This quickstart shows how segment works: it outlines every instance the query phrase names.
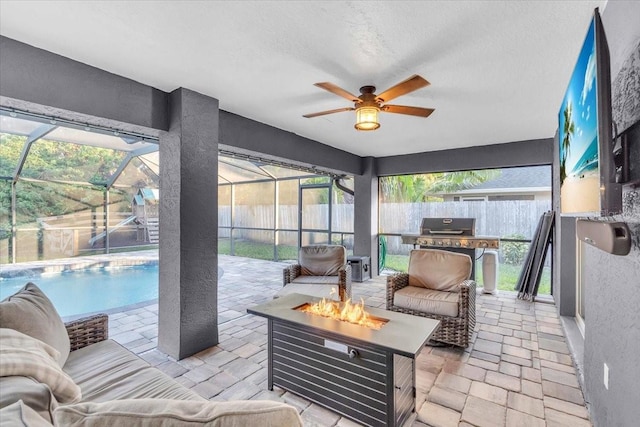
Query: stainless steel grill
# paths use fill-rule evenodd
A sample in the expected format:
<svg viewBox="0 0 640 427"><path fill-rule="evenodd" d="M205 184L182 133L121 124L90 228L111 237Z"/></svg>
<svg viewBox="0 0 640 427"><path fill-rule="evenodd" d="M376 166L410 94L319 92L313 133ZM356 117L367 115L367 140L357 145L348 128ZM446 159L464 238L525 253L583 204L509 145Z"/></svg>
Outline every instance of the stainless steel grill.
<svg viewBox="0 0 640 427"><path fill-rule="evenodd" d="M401 234L402 244L411 244L415 246L437 248L464 248L468 249L485 248L490 248L495 249L499 248L499 238L488 236L475 236L475 218L423 218L421 226L420 234Z"/></svg>
<svg viewBox="0 0 640 427"><path fill-rule="evenodd" d="M469 255L474 261L475 259L475 249L499 249L499 238L490 236L475 236L475 218L423 218L421 225L420 234L401 234L402 243L409 244L423 248L431 248L442 249ZM473 264L472 279L475 279L475 262Z"/></svg>
<svg viewBox="0 0 640 427"><path fill-rule="evenodd" d="M464 236L475 236L475 218L423 218L421 225L421 235L441 235Z"/></svg>

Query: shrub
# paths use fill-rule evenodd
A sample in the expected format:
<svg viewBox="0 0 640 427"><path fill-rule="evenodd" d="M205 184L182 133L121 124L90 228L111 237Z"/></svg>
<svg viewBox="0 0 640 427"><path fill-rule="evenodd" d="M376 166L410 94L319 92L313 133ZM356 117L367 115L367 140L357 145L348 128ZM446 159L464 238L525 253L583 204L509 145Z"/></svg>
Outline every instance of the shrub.
<svg viewBox="0 0 640 427"><path fill-rule="evenodd" d="M514 265L518 265L522 264L524 260L528 250L529 244L525 242L505 242L501 243L504 262L508 264ZM512 234L504 237L510 239L514 239L525 240L524 236L520 234Z"/></svg>

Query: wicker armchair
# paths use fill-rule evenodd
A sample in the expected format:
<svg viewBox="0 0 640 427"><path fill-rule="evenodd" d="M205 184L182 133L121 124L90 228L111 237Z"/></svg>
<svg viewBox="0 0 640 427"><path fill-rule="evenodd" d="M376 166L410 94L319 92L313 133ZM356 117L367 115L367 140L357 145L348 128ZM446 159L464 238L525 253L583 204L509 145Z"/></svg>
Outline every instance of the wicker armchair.
<svg viewBox="0 0 640 427"><path fill-rule="evenodd" d="M435 333L431 340L463 347L467 347L475 325L475 310L476 282L468 279L471 273L471 258L467 255L438 250L422 249L411 251L409 272L392 275L387 277L387 309L408 314L432 318L441 322L440 327Z"/></svg>
<svg viewBox="0 0 640 427"><path fill-rule="evenodd" d="M70 350L73 351L104 340L108 339L108 316L104 313L95 315L65 323L65 325L70 341Z"/></svg>
<svg viewBox="0 0 640 427"><path fill-rule="evenodd" d="M299 253L299 263L288 266L283 271L283 287L275 296L276 298L293 292L318 296L328 297L331 288L337 288L338 296L341 301L345 301L351 297L352 280L351 267L346 261L346 248L339 245L318 245L301 247Z"/></svg>

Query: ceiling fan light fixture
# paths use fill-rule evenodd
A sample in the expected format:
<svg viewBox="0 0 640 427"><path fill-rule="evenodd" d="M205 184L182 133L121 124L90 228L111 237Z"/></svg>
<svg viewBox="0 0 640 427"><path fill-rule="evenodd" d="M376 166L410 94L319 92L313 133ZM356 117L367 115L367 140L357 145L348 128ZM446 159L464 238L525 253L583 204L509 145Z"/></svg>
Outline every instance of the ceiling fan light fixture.
<svg viewBox="0 0 640 427"><path fill-rule="evenodd" d="M380 125L378 117L380 110L377 106L363 106L356 109L356 120L355 129L361 131L372 131L378 129Z"/></svg>

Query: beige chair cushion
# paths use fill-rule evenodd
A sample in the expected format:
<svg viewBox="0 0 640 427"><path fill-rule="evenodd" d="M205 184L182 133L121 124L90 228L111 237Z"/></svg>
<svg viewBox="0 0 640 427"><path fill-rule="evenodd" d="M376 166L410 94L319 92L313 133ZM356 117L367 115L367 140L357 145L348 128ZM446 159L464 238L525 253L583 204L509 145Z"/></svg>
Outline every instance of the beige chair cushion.
<svg viewBox="0 0 640 427"><path fill-rule="evenodd" d="M83 401L103 402L118 399L147 398L205 400L196 393L182 386L160 371L152 367L145 361L127 350L113 340L105 340L72 352L63 370L82 388Z"/></svg>
<svg viewBox="0 0 640 427"><path fill-rule="evenodd" d="M394 293L394 305L400 307L417 311L445 316L458 317L458 309L459 293L439 291L413 286L408 286L399 290Z"/></svg>
<svg viewBox="0 0 640 427"><path fill-rule="evenodd" d="M34 283L27 283L20 291L0 302L0 328L6 328L13 329L37 339L51 346L61 354L57 362L61 368L67 360L70 350L70 342L66 328L54 306L44 293Z"/></svg>
<svg viewBox="0 0 640 427"><path fill-rule="evenodd" d="M4 408L0 409L0 420L3 427L50 427L53 425L46 421L41 417L31 408L25 404L24 404L22 400L18 400L18 401Z"/></svg>
<svg viewBox="0 0 640 427"><path fill-rule="evenodd" d="M459 285L464 281L470 278L472 268L471 259L468 255L456 253L448 251L428 249L411 250L409 266L409 285L442 291L455 292L459 292Z"/></svg>
<svg viewBox="0 0 640 427"><path fill-rule="evenodd" d="M39 382L32 378L23 376L9 376L0 378L0 408L4 408L21 401L27 406L34 410L37 414L49 423L53 422L52 414L58 404L49 387L44 384Z"/></svg>
<svg viewBox="0 0 640 427"><path fill-rule="evenodd" d="M290 283L279 290L274 296L274 299L295 293L313 296L321 298L332 299L338 301L340 300L338 289L338 286L325 286L316 284L294 283ZM335 289L335 293L331 294L332 288Z"/></svg>
<svg viewBox="0 0 640 427"><path fill-rule="evenodd" d="M346 249L340 245L320 245L316 246L311 246L301 247L299 253L299 263L301 266L301 274L309 276L333 276L337 275L340 268L346 265Z"/></svg>
<svg viewBox="0 0 640 427"><path fill-rule="evenodd" d="M266 401L201 402L158 399L132 399L128 400L119 400L102 403L83 403L58 407L54 413L55 424L71 427L87 426L96 427L112 427L116 426L139 427L173 426L242 427L250 426L271 427L302 427L302 421L295 408L282 402Z"/></svg>

